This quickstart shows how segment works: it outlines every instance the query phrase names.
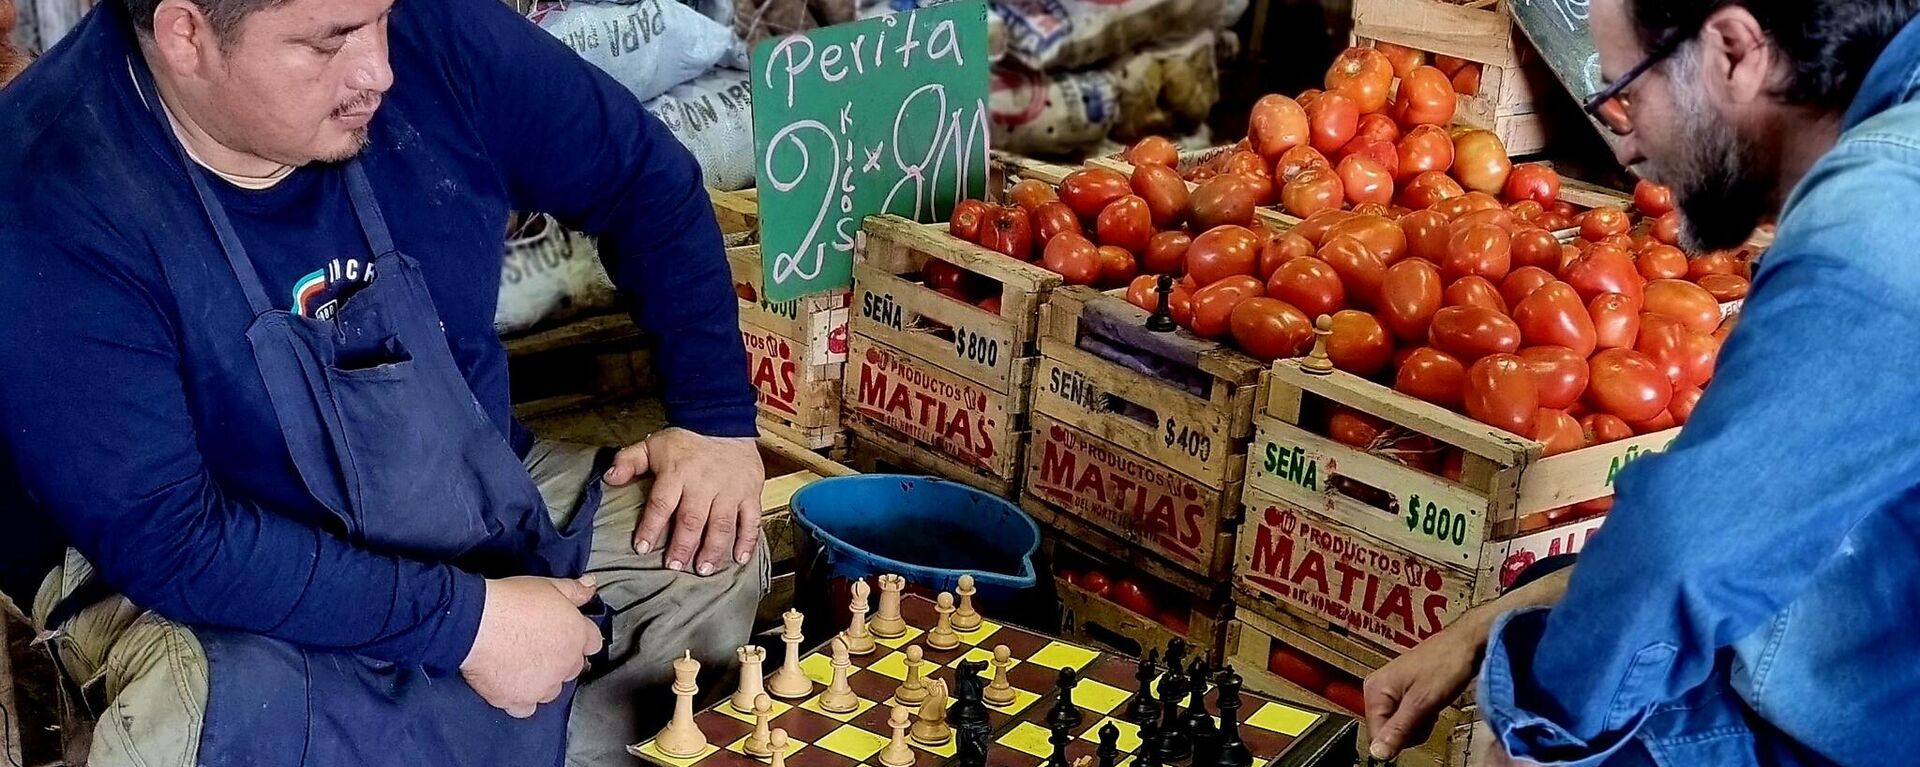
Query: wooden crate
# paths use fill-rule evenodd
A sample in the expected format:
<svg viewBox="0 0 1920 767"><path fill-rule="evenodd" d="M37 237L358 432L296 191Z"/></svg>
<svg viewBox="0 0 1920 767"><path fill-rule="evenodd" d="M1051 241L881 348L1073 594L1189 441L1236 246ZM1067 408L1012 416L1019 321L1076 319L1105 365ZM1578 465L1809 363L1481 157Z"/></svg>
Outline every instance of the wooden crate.
<svg viewBox="0 0 1920 767"><path fill-rule="evenodd" d="M1150 573L1134 569L1096 538L1082 538L1058 531L1049 531L1042 539L1056 573L1066 570L1084 571L1091 567L1105 573L1116 583L1123 578L1139 584L1152 595L1161 612L1181 611L1188 622L1184 634L1154 618L1129 610L1106 596L1098 595L1059 577L1054 580L1062 605L1062 635L1067 638L1102 646L1132 657L1142 657L1149 649L1164 648L1176 636L1187 642L1195 656L1222 657L1219 652L1232 611L1227 589L1216 586L1210 593L1194 594L1180 585L1162 581Z"/></svg>
<svg viewBox="0 0 1920 767"><path fill-rule="evenodd" d="M1085 541L1099 541L1117 558L1191 594L1206 594L1230 577L1235 555L1235 535L1240 523L1240 481L1235 475L1220 489L1209 487L1123 447L1045 415L1034 414L1020 505L1041 523Z"/></svg>
<svg viewBox="0 0 1920 767"><path fill-rule="evenodd" d="M924 474L963 483L998 497L1012 499L1018 491L1017 480L989 476L957 462L940 452L894 436L883 430L856 423L850 424L847 452L847 463L861 473Z"/></svg>
<svg viewBox="0 0 1920 767"><path fill-rule="evenodd" d="M1553 76L1522 35L1516 32L1502 0L1353 0L1353 35L1357 45L1384 42L1476 62L1484 67L1479 93L1472 97L1460 95L1454 122L1496 132L1513 155L1532 154L1546 149L1548 136L1542 101L1560 90Z"/></svg>
<svg viewBox="0 0 1920 767"><path fill-rule="evenodd" d="M1034 333L1038 309L1062 282L1060 275L947 235L945 224L917 224L894 215L868 217L855 258L852 332L896 348L997 392L1008 393L1023 387L1035 352ZM937 292L916 280L927 260L936 258L999 284L1001 311L996 314Z"/></svg>
<svg viewBox="0 0 1920 767"><path fill-rule="evenodd" d="M1144 328L1149 314L1118 296L1074 285L1055 292L1044 312L1040 336L1043 355L1034 374L1034 410L1133 452L1150 463L1175 470L1208 487L1224 491L1236 480L1251 431L1258 379L1264 364L1229 346L1197 337L1182 329L1161 334ZM1081 348L1083 343L1104 344L1163 367L1162 375L1147 375ZM1175 375L1191 380L1198 393L1169 378Z"/></svg>
<svg viewBox="0 0 1920 767"><path fill-rule="evenodd" d="M1273 672L1268 661L1276 646L1283 646L1327 665L1342 680L1357 686L1380 666L1343 654L1344 640L1316 632L1313 627L1279 621L1237 610L1227 629L1224 654L1231 666L1242 676L1248 689L1285 700L1331 711L1345 710L1329 699ZM1472 763L1473 746L1491 736L1485 730L1469 695L1442 709L1427 742L1408 746L1393 762L1404 767L1469 767ZM1362 724L1357 736L1357 752L1365 755L1371 743L1362 712L1354 712Z"/></svg>
<svg viewBox="0 0 1920 767"><path fill-rule="evenodd" d="M1613 494L1613 478L1628 462L1666 449L1680 434L1676 428L1543 458L1543 445L1341 371L1315 376L1295 360L1277 362L1265 380L1266 392L1247 471L1247 488L1328 516L1369 535L1442 565L1471 573L1491 571L1500 564L1487 555L1488 544L1550 527L1555 516L1546 512ZM1354 409L1463 453L1460 480L1456 481L1345 445L1311 431L1335 405ZM1373 490L1356 493L1356 484Z"/></svg>
<svg viewBox="0 0 1920 767"><path fill-rule="evenodd" d="M843 391L843 419L850 430L871 444L901 443L893 457L958 481L982 480L985 487L1015 487L1027 428L1028 393L1024 383L1011 393L1000 392L866 336L853 335ZM1030 360L1021 367L1031 368Z"/></svg>

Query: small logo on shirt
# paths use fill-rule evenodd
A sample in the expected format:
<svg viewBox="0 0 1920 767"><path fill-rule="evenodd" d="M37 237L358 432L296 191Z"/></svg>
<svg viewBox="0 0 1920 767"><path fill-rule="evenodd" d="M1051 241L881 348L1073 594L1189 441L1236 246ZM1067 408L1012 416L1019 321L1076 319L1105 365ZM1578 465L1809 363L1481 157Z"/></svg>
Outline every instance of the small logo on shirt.
<svg viewBox="0 0 1920 767"><path fill-rule="evenodd" d="M291 309L300 316L327 321L332 319L339 305L374 278L373 263L351 258L332 260L327 266L306 275L296 282L292 292Z"/></svg>

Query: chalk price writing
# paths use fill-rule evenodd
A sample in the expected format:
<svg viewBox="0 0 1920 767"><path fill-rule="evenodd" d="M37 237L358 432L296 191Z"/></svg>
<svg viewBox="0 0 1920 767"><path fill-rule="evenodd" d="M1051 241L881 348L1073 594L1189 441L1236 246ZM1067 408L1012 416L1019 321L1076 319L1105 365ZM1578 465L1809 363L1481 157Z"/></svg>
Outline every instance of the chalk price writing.
<svg viewBox="0 0 1920 767"><path fill-rule="evenodd" d="M964 327L955 328L954 345L956 353L961 359L990 367L997 365L1000 351L1000 345L997 339L981 335Z"/></svg>
<svg viewBox="0 0 1920 767"><path fill-rule="evenodd" d="M1171 448L1178 447L1189 456L1203 461L1211 459L1211 441L1210 436L1201 431L1184 426L1178 426L1172 418L1167 418L1163 434L1163 441L1166 447Z"/></svg>
<svg viewBox="0 0 1920 767"><path fill-rule="evenodd" d="M891 294L865 293L862 298L862 316L898 332L903 329L903 310Z"/></svg>
<svg viewBox="0 0 1920 767"><path fill-rule="evenodd" d="M1431 537L1442 542L1449 542L1457 546L1464 545L1464 538L1468 523L1467 515L1457 513L1430 500L1424 502L1416 492L1410 495L1406 504L1407 512L1406 524L1410 532Z"/></svg>

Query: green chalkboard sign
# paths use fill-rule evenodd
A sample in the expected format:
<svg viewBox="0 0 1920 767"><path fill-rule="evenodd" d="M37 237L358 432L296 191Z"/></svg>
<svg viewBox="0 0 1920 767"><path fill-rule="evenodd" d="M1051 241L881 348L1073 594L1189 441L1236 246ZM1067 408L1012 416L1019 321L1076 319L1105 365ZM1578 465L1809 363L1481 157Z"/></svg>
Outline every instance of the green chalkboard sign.
<svg viewBox="0 0 1920 767"><path fill-rule="evenodd" d="M1507 0L1507 6L1515 21L1561 83L1580 104L1605 86L1597 51L1589 32L1589 0ZM1611 132L1593 123L1604 139L1611 143L1618 139Z"/></svg>
<svg viewBox="0 0 1920 767"><path fill-rule="evenodd" d="M987 6L984 0L966 0L765 40L752 52L754 128L765 293L768 300L781 301L849 287L855 234L866 216L888 212L924 222L944 220L959 200L984 196L988 166L988 113Z"/></svg>

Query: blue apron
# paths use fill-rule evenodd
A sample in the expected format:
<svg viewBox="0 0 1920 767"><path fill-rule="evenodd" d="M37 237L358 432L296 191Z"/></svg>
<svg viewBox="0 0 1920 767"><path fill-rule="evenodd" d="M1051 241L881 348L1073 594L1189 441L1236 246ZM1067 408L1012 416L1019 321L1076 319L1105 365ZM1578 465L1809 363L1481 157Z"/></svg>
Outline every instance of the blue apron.
<svg viewBox="0 0 1920 767"><path fill-rule="evenodd" d="M149 105L178 154L255 318L245 333L301 479L312 496L338 519L346 538L371 550L456 565L487 577L527 575L574 577L585 571L604 464L590 473L565 532L556 530L525 465L483 410L457 367L418 264L396 248L359 160L344 165L352 207L371 254L374 279L345 301L328 321L276 310L222 206L161 114L151 73L139 56L131 61ZM567 721L574 688L527 720L513 719L480 698L463 680L349 654L309 649L259 635L194 627L209 660L209 699L200 746L200 765L267 767L306 765L558 765L564 762ZM606 608L596 600L587 611L606 630Z"/></svg>

